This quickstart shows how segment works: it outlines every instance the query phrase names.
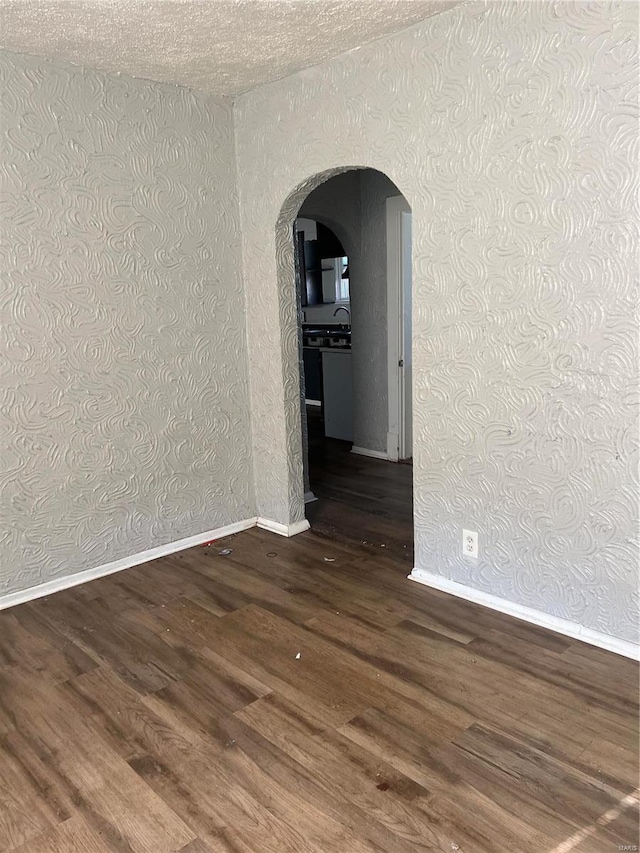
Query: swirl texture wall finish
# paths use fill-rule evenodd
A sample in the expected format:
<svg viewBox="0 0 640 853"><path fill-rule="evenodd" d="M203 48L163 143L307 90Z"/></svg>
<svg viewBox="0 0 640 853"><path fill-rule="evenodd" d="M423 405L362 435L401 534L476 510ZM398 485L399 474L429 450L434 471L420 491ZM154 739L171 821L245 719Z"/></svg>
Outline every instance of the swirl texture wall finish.
<svg viewBox="0 0 640 853"><path fill-rule="evenodd" d="M3 522L1 593L19 590L255 515L251 466L244 296L239 272L241 261L232 116L211 97L168 85L150 83L6 53L0 58L0 90L2 98L0 176L3 184L1 273L5 404L8 415L0 463Z"/></svg>
<svg viewBox="0 0 640 853"><path fill-rule="evenodd" d="M301 517L300 496L289 482L300 468L293 291L282 265L290 262L281 244L274 253L274 228L323 178L349 166L369 166L387 173L413 207L414 451L416 565L459 582L622 639L637 641L637 365L634 280L637 116L637 8L635 4L495 3L457 7L403 32L239 97L235 112L248 313L257 500L260 514L285 522ZM480 531L481 559L469 562L459 555L462 526Z"/></svg>

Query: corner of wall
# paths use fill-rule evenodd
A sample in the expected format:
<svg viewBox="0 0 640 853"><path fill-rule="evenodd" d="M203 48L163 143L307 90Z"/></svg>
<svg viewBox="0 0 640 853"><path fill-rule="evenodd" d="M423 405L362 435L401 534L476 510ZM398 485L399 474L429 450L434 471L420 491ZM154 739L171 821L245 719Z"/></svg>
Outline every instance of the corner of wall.
<svg viewBox="0 0 640 853"><path fill-rule="evenodd" d="M246 267L244 234L242 226L243 218L243 200L242 185L238 179L239 161L236 118L237 98L232 98L230 102L231 126L233 142L234 168L233 179L237 190L241 264L239 272L242 285L244 308L245 354L247 365L247 374L249 409L249 432L251 440L251 450L249 464L251 475L251 495L254 515L258 516L256 474L256 464L254 456L255 443L254 438L254 393L252 385L251 376L249 302Z"/></svg>

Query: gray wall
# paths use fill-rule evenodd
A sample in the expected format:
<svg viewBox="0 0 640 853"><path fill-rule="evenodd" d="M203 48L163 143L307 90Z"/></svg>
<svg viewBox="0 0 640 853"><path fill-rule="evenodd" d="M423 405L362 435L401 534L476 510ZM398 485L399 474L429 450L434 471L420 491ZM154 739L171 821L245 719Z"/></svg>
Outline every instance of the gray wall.
<svg viewBox="0 0 640 853"><path fill-rule="evenodd" d="M249 417L243 292L239 272L241 258L231 111L210 97L173 86L151 83L5 53L0 57L1 130L0 173L3 194L1 262L4 414L0 484L2 523L0 594L19 590L255 515L250 464Z"/></svg>
<svg viewBox="0 0 640 853"><path fill-rule="evenodd" d="M635 323L636 107L637 6L630 4L494 3L459 6L413 28L239 97L235 112L250 346L254 456L259 513L285 523L301 517L301 456L296 371L296 337L287 231L301 201L324 177L356 165L383 170L402 191L413 209L414 449L416 565L447 578L625 640L637 639L637 328ZM480 532L480 560L466 560L460 553L463 526Z"/></svg>
<svg viewBox="0 0 640 853"><path fill-rule="evenodd" d="M386 198L399 194L398 188L382 173L367 169L347 172L331 178L312 191L302 205L300 215L314 218L331 227L349 249L351 310L353 339L352 361L354 400L354 446L387 453L388 409L387 383L388 379L387 355Z"/></svg>

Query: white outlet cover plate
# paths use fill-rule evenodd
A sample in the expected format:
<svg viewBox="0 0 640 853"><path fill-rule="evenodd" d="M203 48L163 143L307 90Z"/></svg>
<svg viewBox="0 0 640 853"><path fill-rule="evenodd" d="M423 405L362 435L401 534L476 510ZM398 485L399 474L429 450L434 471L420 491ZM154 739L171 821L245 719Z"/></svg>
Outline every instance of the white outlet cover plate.
<svg viewBox="0 0 640 853"><path fill-rule="evenodd" d="M462 534L462 545L463 555L467 557L477 559L478 557L478 532L463 529Z"/></svg>

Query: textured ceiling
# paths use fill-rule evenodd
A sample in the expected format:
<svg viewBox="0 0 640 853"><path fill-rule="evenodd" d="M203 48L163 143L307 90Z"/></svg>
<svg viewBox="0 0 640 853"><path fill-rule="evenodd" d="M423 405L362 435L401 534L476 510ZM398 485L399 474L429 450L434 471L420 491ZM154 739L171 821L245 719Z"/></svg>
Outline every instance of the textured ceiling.
<svg viewBox="0 0 640 853"><path fill-rule="evenodd" d="M0 0L0 48L26 53L150 79L181 84L225 96L232 96L285 76L410 25L459 4L462 0Z"/></svg>

